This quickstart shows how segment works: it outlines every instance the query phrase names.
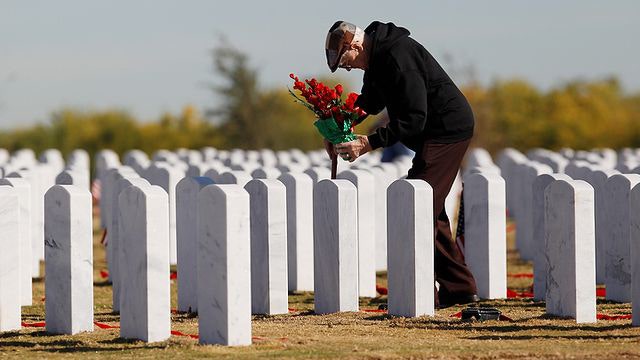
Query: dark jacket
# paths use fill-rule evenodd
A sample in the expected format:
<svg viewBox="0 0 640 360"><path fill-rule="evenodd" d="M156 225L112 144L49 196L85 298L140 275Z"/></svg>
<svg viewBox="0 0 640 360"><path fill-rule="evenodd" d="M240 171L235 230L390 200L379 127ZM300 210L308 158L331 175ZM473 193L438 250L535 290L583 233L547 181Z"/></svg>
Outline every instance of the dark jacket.
<svg viewBox="0 0 640 360"><path fill-rule="evenodd" d="M424 142L441 143L453 143L469 139L473 136L474 120L471 108L465 97L429 52L416 41L409 37L409 31L392 23L385 24L377 21L370 24L364 31L371 37L369 65L364 74L362 92L356 103L369 114L377 114L386 107L390 118L389 124L368 137L372 148L387 147L399 141L416 152L420 151Z"/></svg>

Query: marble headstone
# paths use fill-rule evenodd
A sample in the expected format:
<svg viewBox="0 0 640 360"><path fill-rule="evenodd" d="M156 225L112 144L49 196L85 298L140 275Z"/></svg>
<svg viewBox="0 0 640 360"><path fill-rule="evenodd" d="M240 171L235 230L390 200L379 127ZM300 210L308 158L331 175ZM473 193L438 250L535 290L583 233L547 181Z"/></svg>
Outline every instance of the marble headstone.
<svg viewBox="0 0 640 360"><path fill-rule="evenodd" d="M251 282L252 314L288 314L287 248L286 209L286 188L280 181L271 179L254 179L246 184L244 188L249 193L250 199L251 258Z"/></svg>
<svg viewBox="0 0 640 360"><path fill-rule="evenodd" d="M31 205L30 185L25 179L17 178L1 178L0 185L13 187L18 197L20 211L19 218L19 240L20 254L20 278L21 306L32 306L32 272L39 273L39 260L33 257L32 252L33 252L31 238L31 217L30 213Z"/></svg>
<svg viewBox="0 0 640 360"><path fill-rule="evenodd" d="M555 173L553 174L541 174L534 180L533 187L533 199L532 203L533 219L533 237L532 248L534 256L533 265L533 290L534 298L538 300L544 300L546 295L546 275L548 271L548 265L545 250L545 191L549 184L557 180L572 180L568 175Z"/></svg>
<svg viewBox="0 0 640 360"><path fill-rule="evenodd" d="M21 329L21 301L20 254L21 256L20 247L15 244L20 239L19 226L20 211L19 206L19 199L15 188L8 186L0 186L0 225L0 274L0 332L6 331L17 330Z"/></svg>
<svg viewBox="0 0 640 360"><path fill-rule="evenodd" d="M217 184L236 184L242 187L247 183L253 179L247 172L239 170L233 170L231 171L227 171L219 174L214 180Z"/></svg>
<svg viewBox="0 0 640 360"><path fill-rule="evenodd" d="M358 214L357 213L358 240L357 244L358 254L358 272L359 296L364 297L377 297L376 289L375 224L375 179L372 174L364 170L346 170L338 174L337 178L348 180L356 186L357 190Z"/></svg>
<svg viewBox="0 0 640 360"><path fill-rule="evenodd" d="M381 168L371 168L367 170L375 177L375 190L374 201L376 210L374 215L375 219L374 229L375 227L375 245L376 267L376 271L383 271L387 270L387 187L394 181Z"/></svg>
<svg viewBox="0 0 640 360"><path fill-rule="evenodd" d="M314 224L314 279L315 313L320 314L348 311L358 311L358 299L357 228L352 222L357 216L357 190L353 184L347 180L330 180L326 179L317 183L314 192Z"/></svg>
<svg viewBox="0 0 640 360"><path fill-rule="evenodd" d="M288 284L288 291L313 291L314 268L313 243L313 180L305 173L285 173L278 178L286 186L287 205L287 250Z"/></svg>
<svg viewBox="0 0 640 360"><path fill-rule="evenodd" d="M177 183L185 176L185 172L175 166L158 166L152 164L149 169L147 178L152 185L158 185L164 189L168 194L169 208L170 262L172 264L177 264L176 234L176 200L175 196Z"/></svg>
<svg viewBox="0 0 640 360"><path fill-rule="evenodd" d="M630 238L630 190L640 182L640 174L617 174L610 177L605 184L605 198L604 205L606 213L607 242L605 253L605 275L606 299L619 302L631 302L631 263L630 252L631 242L640 240Z"/></svg>
<svg viewBox="0 0 640 360"><path fill-rule="evenodd" d="M201 344L242 345L250 345L252 340L251 333L251 307L250 234L250 202L248 193L239 185L231 184L229 185L208 185L200 191L198 198L198 241L199 245L198 258L198 290L199 340Z"/></svg>
<svg viewBox="0 0 640 360"><path fill-rule="evenodd" d="M616 170L605 170L597 169L588 173L586 181L590 183L594 189L595 203L596 246L596 280L598 284L605 284L605 254L609 245L609 231L607 227L608 216L606 206L607 198L605 186L608 178L618 173Z"/></svg>
<svg viewBox="0 0 640 360"><path fill-rule="evenodd" d="M632 305L632 326L640 326L640 185L636 185L631 189L630 200L630 209L631 245L630 249L631 269L631 273Z"/></svg>
<svg viewBox="0 0 640 360"><path fill-rule="evenodd" d="M464 183L465 260L476 281L479 297L486 299L506 298L507 284L507 266L506 225L506 206L505 183L502 177L494 173L476 173L465 176Z"/></svg>
<svg viewBox="0 0 640 360"><path fill-rule="evenodd" d="M121 192L117 206L119 207L119 224L121 245L126 251L120 251L121 272L128 275L121 277L120 318L120 337L128 339L137 339L149 342L163 341L170 337L169 220L169 204L167 192L158 186L139 186L132 185Z"/></svg>
<svg viewBox="0 0 640 360"><path fill-rule="evenodd" d="M120 228L119 224L120 218L117 214L120 210L118 206L119 196L123 190L132 185L140 186L150 186L150 184L146 179L138 177L123 177L114 182L112 194L113 196L112 203L116 205L112 207L111 224L109 228L108 239L109 243L107 249L111 260L109 263L109 277L112 283L112 308L115 313L120 312L120 302L122 278L129 275L125 272L121 272L124 265L119 262L123 255L122 252L128 250L122 244L122 239L120 233Z"/></svg>
<svg viewBox="0 0 640 360"><path fill-rule="evenodd" d="M388 246L388 312L392 315L415 317L425 315L434 315L434 227L432 222L424 219L433 219L433 192L431 187L427 182L420 180L397 180L389 186L387 195L388 199L388 233L389 237Z"/></svg>
<svg viewBox="0 0 640 360"><path fill-rule="evenodd" d="M197 313L197 267L198 249L197 226L197 201L199 191L206 186L214 183L212 179L205 177L186 177L177 184L176 191L176 221L177 243L177 280L178 286L177 299L178 303L177 307L178 311Z"/></svg>
<svg viewBox="0 0 640 360"><path fill-rule="evenodd" d="M315 184L324 179L330 179L331 175L331 171L329 168L321 166L315 166L305 170L304 173L310 176Z"/></svg>
<svg viewBox="0 0 640 360"><path fill-rule="evenodd" d="M282 174L281 171L276 168L262 167L261 168L255 169L251 174L251 176L255 179L276 179Z"/></svg>
<svg viewBox="0 0 640 360"><path fill-rule="evenodd" d="M73 185L55 185L46 192L44 201L45 205L45 222L44 226L45 240L45 312L46 328L47 332L57 334L74 334L86 331L93 331L93 254L92 201L90 192L86 189Z"/></svg>
<svg viewBox="0 0 640 360"><path fill-rule="evenodd" d="M578 323L596 322L595 248L594 197L592 186L581 180L557 180L549 184L545 192L545 232L546 246L545 250L548 261L546 296L546 312L552 315L574 317Z"/></svg>

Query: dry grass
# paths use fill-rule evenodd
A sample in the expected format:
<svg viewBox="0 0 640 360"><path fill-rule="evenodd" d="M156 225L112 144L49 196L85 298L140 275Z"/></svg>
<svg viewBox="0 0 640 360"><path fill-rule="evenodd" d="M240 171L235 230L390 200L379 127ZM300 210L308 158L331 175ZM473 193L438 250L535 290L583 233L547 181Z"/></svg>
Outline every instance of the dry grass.
<svg viewBox="0 0 640 360"><path fill-rule="evenodd" d="M197 341L189 337L172 336L168 341L149 344L118 339L118 329L97 329L93 332L72 336L55 336L46 334L42 328L24 328L20 331L0 334L0 355L26 358L54 358L59 357L82 358L189 358L217 356L232 358L253 358L260 357L283 358L454 358L475 359L512 358L640 358L640 328L631 328L630 320L600 321L596 324L577 325L574 321L544 316L544 304L527 299L511 299L484 303L498 308L515 321L464 322L451 316L462 307L439 310L436 316L413 319L398 318L379 313L361 312L320 316L312 314L313 294L290 295L290 306L296 311L280 316L255 316L253 320L254 344L249 347L199 346ZM95 259L95 321L116 325L119 318L110 312L111 287L100 277L100 270L105 269L104 254L96 232ZM44 283L40 279L34 285L34 306L23 308L23 320L28 323L44 321ZM172 329L188 334L198 334L197 318L183 314L173 314ZM609 304L599 299L598 312L610 314L628 314L631 310L629 304ZM518 260L517 254L511 251L509 255L509 273L531 272L531 265ZM520 292L531 286L531 278L509 278L509 287ZM361 300L361 309L375 309L385 298ZM172 281L172 307L176 305L176 284ZM384 275L379 275L379 282L385 284Z"/></svg>

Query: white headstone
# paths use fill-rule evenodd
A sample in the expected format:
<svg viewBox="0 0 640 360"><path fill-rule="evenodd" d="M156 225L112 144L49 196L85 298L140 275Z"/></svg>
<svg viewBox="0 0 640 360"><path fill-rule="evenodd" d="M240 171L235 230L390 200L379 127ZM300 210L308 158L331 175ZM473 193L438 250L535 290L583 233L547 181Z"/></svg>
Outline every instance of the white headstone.
<svg viewBox="0 0 640 360"><path fill-rule="evenodd" d="M280 181L271 179L254 179L245 185L245 189L250 195L251 261L251 282L252 314L288 314L287 248L286 207L286 188Z"/></svg>
<svg viewBox="0 0 640 360"><path fill-rule="evenodd" d="M137 149L133 149L124 154L123 160L123 164L131 167L136 170L136 172L142 173L150 166L150 161L146 153L142 151Z"/></svg>
<svg viewBox="0 0 640 360"><path fill-rule="evenodd" d="M44 212L44 199L37 171L33 168L32 170L16 172L7 175L10 178L23 178L30 184L30 209L29 213L30 219L29 234L30 232L32 250L31 251L32 260L30 261L32 278L36 278L40 277L40 262L43 258L44 250Z"/></svg>
<svg viewBox="0 0 640 360"><path fill-rule="evenodd" d="M478 173L465 176L464 183L464 192L465 260L476 281L478 296L485 299L491 299L506 298L507 282L506 210L505 182L501 176L493 173Z"/></svg>
<svg viewBox="0 0 640 360"><path fill-rule="evenodd" d="M55 179L55 183L59 185L75 185L80 188L85 189L89 189L89 186L83 181L82 176L79 170L72 170L68 169L61 172L57 175Z"/></svg>
<svg viewBox="0 0 640 360"><path fill-rule="evenodd" d="M176 200L175 196L176 192L176 186L180 180L185 177L185 172L174 166L159 166L152 164L149 168L147 174L147 178L152 185L157 185L163 188L168 193L169 211L170 259L170 264L177 264L176 233Z"/></svg>
<svg viewBox="0 0 640 360"><path fill-rule="evenodd" d="M46 328L47 332L57 334L74 334L86 331L93 331L93 255L92 200L91 195L88 190L72 185L54 185L45 195L45 222L44 226L45 240L45 312Z"/></svg>
<svg viewBox="0 0 640 360"><path fill-rule="evenodd" d="M6 163L6 162L10 160L10 152L3 148L0 148L0 165L2 165Z"/></svg>
<svg viewBox="0 0 640 360"><path fill-rule="evenodd" d="M548 264L546 256L545 247L545 191L549 184L557 180L564 180L568 181L572 179L567 174L541 174L534 180L533 187L533 198L531 203L533 214L533 239L532 248L534 256L533 263L533 290L534 298L538 300L544 300L546 295L546 275L548 271Z"/></svg>
<svg viewBox="0 0 640 360"><path fill-rule="evenodd" d="M631 302L631 265L630 250L632 238L630 232L630 193L632 188L640 182L640 174L617 174L610 177L605 184L605 198L604 205L606 213L607 242L605 254L605 275L606 299L619 302ZM637 242L640 239L632 239Z"/></svg>
<svg viewBox="0 0 640 360"><path fill-rule="evenodd" d="M279 180L286 186L287 206L287 254L288 276L288 291L313 291L314 268L313 243L313 180L305 173L287 173L280 176Z"/></svg>
<svg viewBox="0 0 640 360"><path fill-rule="evenodd" d="M535 255L533 250L534 246L533 231L533 209L531 205L533 201L533 184L538 175L552 173L552 169L549 166L535 162L529 162L518 167L519 174L515 175L521 180L520 196L516 195L520 200L516 221L516 244L521 258L525 260L533 260Z"/></svg>
<svg viewBox="0 0 640 360"><path fill-rule="evenodd" d="M197 199L199 191L206 186L214 183L212 179L205 177L186 177L180 181L176 187L176 221L177 243L177 283L178 287L177 298L178 303L177 308L179 311L197 313L197 267L198 249L197 226Z"/></svg>
<svg viewBox="0 0 640 360"><path fill-rule="evenodd" d="M116 167L121 165L118 155L113 151L108 149L104 149L95 154L95 175L97 179L102 179L106 171L111 168Z"/></svg>
<svg viewBox="0 0 640 360"><path fill-rule="evenodd" d="M21 306L32 306L32 272L39 274L39 260L32 255L33 252L31 240L31 205L30 184L25 179L17 178L1 178L0 185L13 187L18 197L20 210L19 221L19 236L20 256L21 262L20 266L21 288Z"/></svg>
<svg viewBox="0 0 640 360"><path fill-rule="evenodd" d="M123 255L122 252L128 250L122 244L122 238L120 234L120 228L119 224L120 218L118 214L121 209L117 206L121 192L130 186L135 185L140 187L145 186L150 186L150 183L145 179L138 177L127 177L120 175L113 185L112 198L112 206L111 224L109 228L108 239L108 245L107 249L109 254L109 278L112 283L112 311L119 314L120 308L120 303L122 278L129 275L121 270L125 266L119 262Z"/></svg>
<svg viewBox="0 0 640 360"><path fill-rule="evenodd" d="M375 219L374 230L375 228L375 245L376 267L376 271L387 271L387 188L393 181L381 168L371 168L367 170L374 176L375 182L375 193L374 197L375 207L376 210L374 215Z"/></svg>
<svg viewBox="0 0 640 360"><path fill-rule="evenodd" d="M433 218L433 192L431 187L427 182L420 180L397 180L388 187L388 231L389 239L387 252L388 256L388 312L392 315L415 317L425 315L434 315L434 227L432 222L427 220Z"/></svg>
<svg viewBox="0 0 640 360"><path fill-rule="evenodd" d="M65 165L64 159L61 153L58 149L47 149L41 154L39 158L40 162L46 164L52 168L54 173L56 174L62 171Z"/></svg>
<svg viewBox="0 0 640 360"><path fill-rule="evenodd" d="M243 171L235 170L228 171L218 174L217 178L213 178L214 181L219 184L236 184L242 187L247 183L252 180L252 176Z"/></svg>
<svg viewBox="0 0 640 360"><path fill-rule="evenodd" d="M90 159L89 155L87 151L82 149L74 149L68 156L67 165L72 168L75 168L89 170L90 168Z"/></svg>
<svg viewBox="0 0 640 360"><path fill-rule="evenodd" d="M630 254L631 264L631 279L632 283L631 287L632 291L632 326L640 326L640 185L636 185L631 189L630 200L631 242Z"/></svg>
<svg viewBox="0 0 640 360"><path fill-rule="evenodd" d="M20 240L20 233L19 226L20 216L19 199L15 189L8 186L0 186L0 225L0 274L0 332L6 331L17 330L21 329L21 305L20 246L16 246L16 242Z"/></svg>
<svg viewBox="0 0 640 360"><path fill-rule="evenodd" d="M310 176L315 184L324 179L330 179L331 175L331 171L329 168L322 166L315 166L305 170L304 173Z"/></svg>
<svg viewBox="0 0 640 360"><path fill-rule="evenodd" d="M547 274L546 303L546 312L553 315L574 317L578 323L596 322L595 248L594 196L592 187L586 182L579 180L558 180L549 184L545 192L545 225L546 253L549 263L549 270Z"/></svg>
<svg viewBox="0 0 640 360"><path fill-rule="evenodd" d="M251 345L251 296L249 194L239 185L209 185L201 190L198 197L198 283L199 340L201 344L244 345Z"/></svg>
<svg viewBox="0 0 640 360"><path fill-rule="evenodd" d="M357 190L353 184L346 180L330 180L326 179L317 183L314 190L314 225L314 280L315 312L319 314L358 310L357 228L352 220L357 218Z"/></svg>
<svg viewBox="0 0 640 360"><path fill-rule="evenodd" d="M607 252L609 244L607 227L606 192L605 186L608 178L618 173L616 170L600 170L602 169L588 172L586 181L590 183L594 189L595 203L596 246L596 278L597 284L605 284L605 253Z"/></svg>
<svg viewBox="0 0 640 360"><path fill-rule="evenodd" d="M357 246L358 254L358 272L359 296L364 297L376 297L376 272L375 239L375 179L372 174L364 170L347 170L338 174L337 178L348 180L357 187L357 203L358 212L357 216L358 238Z"/></svg>
<svg viewBox="0 0 640 360"><path fill-rule="evenodd" d="M277 179L282 173L281 171L276 168L272 168L263 167L256 169L251 173L251 176L255 179Z"/></svg>
<svg viewBox="0 0 640 360"><path fill-rule="evenodd" d="M138 178L139 176L133 169L127 166L120 166L107 170L103 178L102 187L101 204L104 203L104 206L101 210L101 220L105 220L102 225L106 230L106 236L105 249L108 271L109 269L109 278L110 282L113 274L113 265L118 262L116 253L113 252L113 248L110 243L113 236L117 236L117 230L113 229L114 224L117 225L117 219L113 219L119 210L117 204L119 193L122 189L116 189L116 184L120 179L127 178ZM102 209L107 212L107 214L102 214ZM117 310L117 305L113 308Z"/></svg>
<svg viewBox="0 0 640 360"><path fill-rule="evenodd" d="M118 203L120 220L119 224L121 244L126 251L120 251L120 261L122 273L128 276L121 276L120 319L120 334L122 338L142 340L148 342L163 341L170 337L169 223L168 194L158 186L137 186L133 185L121 192Z"/></svg>
<svg viewBox="0 0 640 360"><path fill-rule="evenodd" d="M193 164L189 165L186 175L188 177L197 177L204 176L204 175L211 167L211 165L203 163L195 163L197 164Z"/></svg>

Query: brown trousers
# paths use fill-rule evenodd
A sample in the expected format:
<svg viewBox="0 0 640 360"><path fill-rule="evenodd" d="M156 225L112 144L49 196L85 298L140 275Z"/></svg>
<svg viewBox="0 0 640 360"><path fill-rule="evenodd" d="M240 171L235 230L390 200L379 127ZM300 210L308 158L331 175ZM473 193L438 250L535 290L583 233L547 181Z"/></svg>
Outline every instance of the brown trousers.
<svg viewBox="0 0 640 360"><path fill-rule="evenodd" d="M425 143L421 152L417 152L413 160L413 165L408 174L408 179L421 179L426 181L433 187L434 211L434 219L429 219L435 223L435 279L440 284L439 295L435 300L438 304L438 297L442 301L458 296L477 294L475 279L465 263L464 258L453 238L449 219L445 210L445 199L449 192L455 179L465 153L471 140L466 140L461 142L448 144L429 144Z"/></svg>

